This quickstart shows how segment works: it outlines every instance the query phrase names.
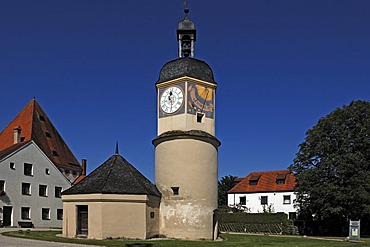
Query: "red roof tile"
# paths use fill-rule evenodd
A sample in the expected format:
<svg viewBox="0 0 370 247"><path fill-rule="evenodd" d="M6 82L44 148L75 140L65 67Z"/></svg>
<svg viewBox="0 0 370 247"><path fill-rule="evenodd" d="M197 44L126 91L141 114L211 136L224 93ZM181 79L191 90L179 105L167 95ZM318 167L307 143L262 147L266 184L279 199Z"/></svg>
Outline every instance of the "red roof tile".
<svg viewBox="0 0 370 247"><path fill-rule="evenodd" d="M46 114L36 100L32 99L24 108L7 126L0 134L0 152L18 144L14 144L14 128L21 127L21 142L24 143L33 140L53 163L58 167L68 168L69 170L81 172L81 168L79 163L62 138Z"/></svg>
<svg viewBox="0 0 370 247"><path fill-rule="evenodd" d="M81 181L87 176L85 175L81 175L71 184L75 185L79 183Z"/></svg>
<svg viewBox="0 0 370 247"><path fill-rule="evenodd" d="M296 182L294 174L287 170L275 170L277 171L254 172L251 173L240 182L227 192L230 193L249 193L268 192L291 191L293 191L295 186ZM285 176L284 184L277 184L276 179L284 179ZM257 185L250 185L250 181L257 181Z"/></svg>

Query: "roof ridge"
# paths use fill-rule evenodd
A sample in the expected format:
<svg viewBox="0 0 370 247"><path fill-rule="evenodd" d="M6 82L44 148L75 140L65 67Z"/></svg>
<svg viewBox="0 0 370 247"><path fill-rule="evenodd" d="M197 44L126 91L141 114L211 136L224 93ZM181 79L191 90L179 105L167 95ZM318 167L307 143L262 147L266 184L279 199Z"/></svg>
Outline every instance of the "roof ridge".
<svg viewBox="0 0 370 247"><path fill-rule="evenodd" d="M114 166L117 159L117 155L114 155L114 159L111 164L109 168L109 170L106 176L106 179L103 184L101 188L101 191L104 191L104 189L109 179L109 178Z"/></svg>

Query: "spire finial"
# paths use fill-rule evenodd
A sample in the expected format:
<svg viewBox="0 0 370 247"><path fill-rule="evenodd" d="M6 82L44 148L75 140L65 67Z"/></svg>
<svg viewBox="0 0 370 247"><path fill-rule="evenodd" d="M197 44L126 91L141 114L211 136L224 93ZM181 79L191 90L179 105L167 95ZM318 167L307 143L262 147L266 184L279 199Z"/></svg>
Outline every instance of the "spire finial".
<svg viewBox="0 0 370 247"><path fill-rule="evenodd" d="M116 143L115 154L118 155L119 154L118 141L116 141Z"/></svg>

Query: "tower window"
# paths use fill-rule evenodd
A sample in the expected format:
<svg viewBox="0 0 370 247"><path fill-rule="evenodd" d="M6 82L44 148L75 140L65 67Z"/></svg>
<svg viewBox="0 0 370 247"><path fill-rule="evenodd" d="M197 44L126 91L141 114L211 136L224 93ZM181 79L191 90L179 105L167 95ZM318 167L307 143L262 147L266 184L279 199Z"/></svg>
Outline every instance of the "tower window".
<svg viewBox="0 0 370 247"><path fill-rule="evenodd" d="M173 195L179 195L179 187L171 187L172 191L173 191Z"/></svg>
<svg viewBox="0 0 370 247"><path fill-rule="evenodd" d="M45 122L45 118L41 115L39 115L39 117L40 121L41 121Z"/></svg>
<svg viewBox="0 0 370 247"><path fill-rule="evenodd" d="M52 152L53 157L54 156L59 156L57 152L54 150Z"/></svg>
<svg viewBox="0 0 370 247"><path fill-rule="evenodd" d="M51 138L51 136L49 132L45 132L45 136L49 138Z"/></svg>
<svg viewBox="0 0 370 247"><path fill-rule="evenodd" d="M197 116L197 121L198 123L202 123L203 121L204 113L200 113L198 112L196 116Z"/></svg>

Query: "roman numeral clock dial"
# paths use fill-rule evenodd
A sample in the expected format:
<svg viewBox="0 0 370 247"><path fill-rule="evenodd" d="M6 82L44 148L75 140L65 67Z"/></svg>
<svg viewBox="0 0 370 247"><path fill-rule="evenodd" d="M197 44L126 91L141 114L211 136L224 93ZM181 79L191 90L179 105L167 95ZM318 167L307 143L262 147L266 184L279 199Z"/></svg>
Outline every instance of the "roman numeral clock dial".
<svg viewBox="0 0 370 247"><path fill-rule="evenodd" d="M183 104L184 98L183 90L178 87L174 86L171 87L167 88L162 94L160 100L160 106L162 111L167 114L171 114L177 112Z"/></svg>

